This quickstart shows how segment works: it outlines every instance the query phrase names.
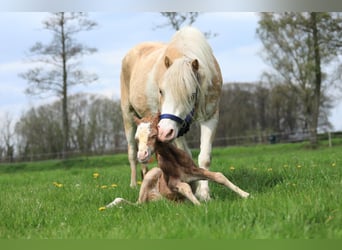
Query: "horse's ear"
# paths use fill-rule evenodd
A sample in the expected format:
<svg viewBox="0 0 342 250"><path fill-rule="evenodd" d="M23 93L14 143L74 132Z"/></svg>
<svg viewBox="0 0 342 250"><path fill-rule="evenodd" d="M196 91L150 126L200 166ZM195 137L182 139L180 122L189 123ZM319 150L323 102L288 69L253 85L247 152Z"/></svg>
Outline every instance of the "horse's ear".
<svg viewBox="0 0 342 250"><path fill-rule="evenodd" d="M192 62L192 68L194 71L198 71L199 67L199 63L197 59L194 59Z"/></svg>
<svg viewBox="0 0 342 250"><path fill-rule="evenodd" d="M172 62L168 56L165 56L164 61L164 63L167 69L168 68L171 66Z"/></svg>
<svg viewBox="0 0 342 250"><path fill-rule="evenodd" d="M134 121L137 126L141 123L141 121L138 117L134 115L133 118Z"/></svg>

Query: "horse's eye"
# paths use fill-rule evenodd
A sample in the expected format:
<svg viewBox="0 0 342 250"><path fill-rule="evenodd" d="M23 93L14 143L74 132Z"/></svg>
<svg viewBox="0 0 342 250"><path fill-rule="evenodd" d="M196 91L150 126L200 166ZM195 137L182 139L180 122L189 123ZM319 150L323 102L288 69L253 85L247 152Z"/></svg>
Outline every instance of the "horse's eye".
<svg viewBox="0 0 342 250"><path fill-rule="evenodd" d="M161 96L163 96L163 92L160 88L159 91L159 92Z"/></svg>

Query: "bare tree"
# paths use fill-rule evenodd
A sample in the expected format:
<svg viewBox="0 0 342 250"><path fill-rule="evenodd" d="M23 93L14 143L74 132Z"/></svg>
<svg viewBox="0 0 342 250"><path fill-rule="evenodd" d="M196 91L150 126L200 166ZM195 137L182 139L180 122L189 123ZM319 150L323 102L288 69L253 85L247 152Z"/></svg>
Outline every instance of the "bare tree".
<svg viewBox="0 0 342 250"><path fill-rule="evenodd" d="M167 19L167 22L163 24L155 26L158 28L163 28L169 26L175 30L179 30L184 23L188 25L189 25L193 24L196 20L199 14L198 12L160 12L161 15Z"/></svg>
<svg viewBox="0 0 342 250"><path fill-rule="evenodd" d="M166 23L158 25L156 25L156 28L163 28L169 26L173 29L177 31L184 25L188 25L191 26L197 19L200 14L199 12L160 12L161 15L167 19ZM208 32L204 32L204 34L206 38L210 38L214 37L218 35L217 33L213 33L210 31L206 31Z"/></svg>
<svg viewBox="0 0 342 250"><path fill-rule="evenodd" d="M76 35L83 31L89 31L93 29L98 25L95 22L88 19L86 14L82 13L67 13L61 12L57 13L52 13L50 17L43 21L43 28L51 32L53 37L51 43L45 44L38 42L30 49L32 61L36 62L37 66L19 75L28 82L29 86L26 90L26 94L33 95L52 94L58 97L62 100L63 138L63 157L68 149L69 130L68 111L67 102L69 88L78 84L86 84L91 83L97 80L97 76L80 69L80 62L79 60L82 56L96 52L95 48L88 47L76 41Z"/></svg>
<svg viewBox="0 0 342 250"><path fill-rule="evenodd" d="M1 140L3 145L0 145L0 160L2 154L5 159L7 161L13 162L14 152L14 135L15 135L13 126L12 125L12 118L9 113L6 113L4 118L2 119L2 123L0 129L0 141L1 143Z"/></svg>

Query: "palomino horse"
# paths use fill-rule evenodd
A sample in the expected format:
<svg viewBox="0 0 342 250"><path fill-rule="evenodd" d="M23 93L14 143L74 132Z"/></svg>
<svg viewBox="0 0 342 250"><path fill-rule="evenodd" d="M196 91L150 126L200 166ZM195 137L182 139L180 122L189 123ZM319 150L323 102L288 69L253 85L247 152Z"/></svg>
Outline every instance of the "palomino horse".
<svg viewBox="0 0 342 250"><path fill-rule="evenodd" d="M194 195L191 186L195 181L202 180L212 180L229 188L245 199L250 195L232 183L220 172L212 172L206 169L198 168L192 160L191 156L171 143L161 142L157 140L158 131L159 113L155 116L140 119L134 118L138 126L135 137L138 142L138 152L137 157L140 163L147 163L154 153L156 153L158 162L158 168L153 168L145 175L139 193L138 204L146 202L160 199L164 197L171 200L180 200L186 198L196 205L200 205L200 203ZM117 198L106 207L109 207L117 205L123 202L133 204L122 198Z"/></svg>
<svg viewBox="0 0 342 250"><path fill-rule="evenodd" d="M191 154L183 136L187 131L192 120L199 121L201 129L199 163L200 168L209 169L211 157L212 144L218 121L219 109L219 99L221 91L222 79L220 68L203 34L195 28L187 27L178 31L168 44L153 42L148 42L140 44L130 50L122 61L121 84L121 105L126 136L128 144L128 154L131 170L131 181L130 186L136 186L136 143L134 138L136 127L133 120L133 116L143 117L153 113L161 112L158 137L160 141L166 142L175 141L176 145ZM202 181L198 185L196 196L203 200L210 200L208 182Z"/></svg>

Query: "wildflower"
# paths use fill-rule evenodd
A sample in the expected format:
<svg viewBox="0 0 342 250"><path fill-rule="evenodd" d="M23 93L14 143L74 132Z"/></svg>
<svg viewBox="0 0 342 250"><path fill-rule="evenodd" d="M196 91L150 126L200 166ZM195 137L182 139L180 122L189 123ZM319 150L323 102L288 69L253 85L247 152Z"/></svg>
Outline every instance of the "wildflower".
<svg viewBox="0 0 342 250"><path fill-rule="evenodd" d="M53 182L53 184L54 186L59 188L63 187L63 184L57 182Z"/></svg>
<svg viewBox="0 0 342 250"><path fill-rule="evenodd" d="M93 172L93 178L96 179L99 177L99 173L95 172L94 174Z"/></svg>
<svg viewBox="0 0 342 250"><path fill-rule="evenodd" d="M333 167L336 167L336 162L334 162L330 165Z"/></svg>
<svg viewBox="0 0 342 250"><path fill-rule="evenodd" d="M288 165L286 164L282 167L287 168L288 168Z"/></svg>
<svg viewBox="0 0 342 250"><path fill-rule="evenodd" d="M137 184L140 185L143 183L141 181L137 181Z"/></svg>
<svg viewBox="0 0 342 250"><path fill-rule="evenodd" d="M102 211L106 210L106 207L101 207L97 210Z"/></svg>
<svg viewBox="0 0 342 250"><path fill-rule="evenodd" d="M302 168L302 167L299 163L297 166L298 169Z"/></svg>
<svg viewBox="0 0 342 250"><path fill-rule="evenodd" d="M103 185L99 188L104 189L105 189L109 186L106 185Z"/></svg>
<svg viewBox="0 0 342 250"><path fill-rule="evenodd" d="M230 168L231 171L234 171L235 169L234 165L233 167L232 165Z"/></svg>
<svg viewBox="0 0 342 250"><path fill-rule="evenodd" d="M272 168L268 168L267 170L268 172L272 172L274 170Z"/></svg>
<svg viewBox="0 0 342 250"><path fill-rule="evenodd" d="M111 184L112 189L113 188L116 188L117 186L117 184Z"/></svg>

